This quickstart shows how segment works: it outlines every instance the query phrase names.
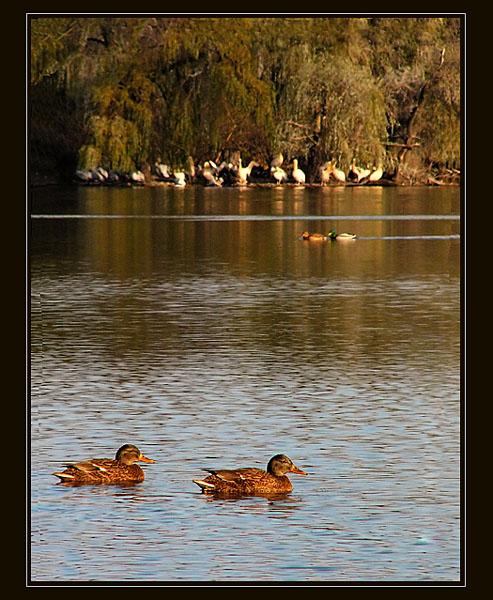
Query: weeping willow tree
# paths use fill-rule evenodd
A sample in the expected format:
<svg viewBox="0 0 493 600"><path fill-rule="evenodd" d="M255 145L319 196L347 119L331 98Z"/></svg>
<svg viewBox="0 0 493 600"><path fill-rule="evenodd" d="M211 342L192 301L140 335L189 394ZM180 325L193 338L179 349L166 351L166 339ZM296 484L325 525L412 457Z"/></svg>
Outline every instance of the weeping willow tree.
<svg viewBox="0 0 493 600"><path fill-rule="evenodd" d="M416 131L422 142L422 149L420 153L420 158L423 163L432 167L443 167L460 168L461 111L460 52L460 34L457 21L453 22L448 21L441 23L439 40L441 48L439 58L434 54L431 63L430 74L427 79L428 83L423 94L423 100L416 118Z"/></svg>
<svg viewBox="0 0 493 600"><path fill-rule="evenodd" d="M129 60L127 53L122 51L129 42L122 40L117 51L122 60L116 60L111 72L107 68L104 84L95 86L87 129L91 145L100 150L102 161L114 168L128 170L134 166L145 168L157 161L163 161L174 167L183 166L190 155L199 160L217 158L230 149L243 150L253 155L260 151L270 115L269 89L253 74L248 40L248 29L242 19L230 19L227 29L221 19L151 19L144 22L126 24L132 28L132 49Z"/></svg>
<svg viewBox="0 0 493 600"><path fill-rule="evenodd" d="M30 21L30 138L31 166L45 175L55 173L63 178L71 176L77 165L77 150L85 141L84 121L85 105L71 92L70 87L75 78L72 78L72 70L86 42L91 25L89 21L71 18L35 18Z"/></svg>
<svg viewBox="0 0 493 600"><path fill-rule="evenodd" d="M274 18L262 26L258 43L263 78L270 80L274 90L276 119L273 146L283 150L289 157L299 157L310 181L317 176L321 163L330 158L346 168L353 158L366 163L382 162L385 151L383 144L386 136L386 118L383 97L372 76L364 34L367 19L326 19L293 19L279 24Z"/></svg>
<svg viewBox="0 0 493 600"><path fill-rule="evenodd" d="M157 80L165 105L165 117L162 123L162 153L167 162L184 161L189 154L200 160L207 158L218 160L227 153L239 150L247 154L259 156L265 146L267 133L270 129L272 104L269 87L256 76L250 44L251 19L228 19L228 27L224 27L224 19L211 19L180 19L172 23L172 29L164 39L163 51L165 58Z"/></svg>
<svg viewBox="0 0 493 600"><path fill-rule="evenodd" d="M80 111L80 137L85 141L79 146L77 163L80 168L94 168L97 162L111 168L125 170L144 168L157 160L164 160L174 166L183 164L188 156L213 158L231 150L242 150L252 155L260 153L270 127L271 109L270 89L255 75L249 44L250 20L230 19L226 28L222 19L179 18L153 19L102 18L98 19L38 19L31 24L33 101L38 111L41 107L36 91L47 92L47 80L64 94L67 107L71 101ZM74 111L70 109L67 119L73 118Z"/></svg>
<svg viewBox="0 0 493 600"><path fill-rule="evenodd" d="M401 18L389 19L372 19L370 34L373 49L372 62L375 78L384 96L388 123L387 143L389 160L393 163L397 178L411 178L420 171L429 170L434 165L460 167L460 55L461 35L460 20L456 18Z"/></svg>
<svg viewBox="0 0 493 600"><path fill-rule="evenodd" d="M309 63L310 67L305 69L305 80L292 80L279 99L279 109L286 116L279 126L280 137L291 155L303 155L307 167L315 175L322 161L330 159L346 169L354 157L360 163L374 163L382 161L385 151L381 140L385 139L386 122L384 105L382 96L364 67L350 64L347 58L341 57L327 61L318 57Z"/></svg>
<svg viewBox="0 0 493 600"><path fill-rule="evenodd" d="M354 157L360 164L377 164L404 172L415 160L422 165L458 165L460 160L460 18L328 18L90 17L49 17L30 20L31 50L31 155L34 168L70 173L76 168L103 166L119 170L150 169L155 162L165 162L174 167L183 165L190 155L199 163L208 159L219 160L236 151L266 164L275 152L282 151L289 159L297 156L312 181L322 160L334 159L345 169Z"/></svg>

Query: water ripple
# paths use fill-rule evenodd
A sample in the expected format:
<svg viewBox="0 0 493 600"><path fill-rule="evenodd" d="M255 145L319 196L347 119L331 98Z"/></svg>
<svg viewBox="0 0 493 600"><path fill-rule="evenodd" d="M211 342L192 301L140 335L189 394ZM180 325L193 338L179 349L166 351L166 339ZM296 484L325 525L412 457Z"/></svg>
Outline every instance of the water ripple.
<svg viewBox="0 0 493 600"><path fill-rule="evenodd" d="M360 243L312 245L298 242L295 219L353 219L347 207L330 217L238 215L139 216L109 215L56 215L34 215L31 272L31 575L35 582L296 582L448 582L460 578L460 414L460 248L441 221L460 217L424 215L427 204L418 197L414 215L383 215L410 222L392 225L395 243L368 237ZM293 492L281 498L214 499L201 494L193 480L209 467L265 466L271 455L284 451L308 475L292 475ZM144 465L146 481L134 486L85 486L73 488L57 485L52 473L67 461L110 455L124 442L132 442L157 462ZM83 202L107 202L99 191L83 190ZM212 225L179 223L195 219L219 221ZM129 202L128 196L108 195L107 201ZM138 191L142 203L158 191ZM156 201L160 206L170 198L160 191ZM371 223L366 234L386 232ZM242 227L225 223L238 218ZM413 242L399 241L409 232ZM189 191L181 190L181 203Z"/></svg>

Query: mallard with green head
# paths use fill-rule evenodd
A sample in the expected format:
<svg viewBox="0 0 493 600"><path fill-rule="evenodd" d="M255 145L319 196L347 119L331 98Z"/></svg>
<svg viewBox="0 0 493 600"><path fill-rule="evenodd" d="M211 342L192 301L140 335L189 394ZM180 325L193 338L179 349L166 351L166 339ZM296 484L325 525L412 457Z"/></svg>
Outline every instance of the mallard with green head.
<svg viewBox="0 0 493 600"><path fill-rule="evenodd" d="M143 455L137 447L131 444L124 444L116 453L115 459L103 458L95 458L80 462L68 463L63 466L67 468L62 472L56 472L52 474L56 476L64 483L89 484L134 483L143 481L145 477L144 472L140 466L133 463L140 461L154 464L154 460L148 458Z"/></svg>
<svg viewBox="0 0 493 600"><path fill-rule="evenodd" d="M301 474L307 474L294 465L290 459L282 453L271 457L266 470L258 468L241 468L229 470L203 469L212 474L204 479L197 479L193 480L202 490L204 494L235 495L256 495L285 493L293 491L292 484L286 473L290 472Z"/></svg>
<svg viewBox="0 0 493 600"><path fill-rule="evenodd" d="M332 241L339 240L352 240L357 239L357 238L356 234L350 233L342 233L338 234L334 231L336 230L331 230L328 235L329 237Z"/></svg>

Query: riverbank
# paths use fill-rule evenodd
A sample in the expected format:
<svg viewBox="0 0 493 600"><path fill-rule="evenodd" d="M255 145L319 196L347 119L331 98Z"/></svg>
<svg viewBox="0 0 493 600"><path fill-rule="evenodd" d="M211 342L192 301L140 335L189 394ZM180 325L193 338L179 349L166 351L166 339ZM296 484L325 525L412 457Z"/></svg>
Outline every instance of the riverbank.
<svg viewBox="0 0 493 600"><path fill-rule="evenodd" d="M429 176L427 181L405 181L397 182L391 179L382 179L376 182L367 181L362 183L352 182L338 182L332 181L328 183L315 182L311 183L306 183L301 186L293 182L287 182L280 184L258 179L249 180L247 184L239 184L223 185L220 187L254 187L269 188L292 187L297 188L301 187L312 188L329 187L327 188L348 187L404 187L427 186L460 186L460 176L456 175L452 177L441 179ZM99 181L83 182L75 179L71 180L62 180L52 175L43 175L36 173L28 180L31 187L55 186L64 185L99 187L177 187L173 181L166 181L153 178L140 182L125 181L123 182L113 182ZM198 182L191 182L186 185L204 185Z"/></svg>

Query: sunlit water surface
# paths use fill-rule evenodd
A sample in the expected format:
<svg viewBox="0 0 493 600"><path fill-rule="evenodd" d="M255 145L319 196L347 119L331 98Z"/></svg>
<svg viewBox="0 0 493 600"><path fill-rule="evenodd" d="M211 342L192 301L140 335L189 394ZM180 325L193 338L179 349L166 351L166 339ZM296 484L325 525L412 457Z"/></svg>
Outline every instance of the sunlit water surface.
<svg viewBox="0 0 493 600"><path fill-rule="evenodd" d="M460 577L460 208L458 188L286 189L78 189L35 189L32 200L31 263L31 577L34 582L322 582L457 581ZM293 492L281 498L210 499L192 481L207 467L260 466L282 451L309 475L292 475ZM139 485L64 487L50 474L68 460L111 455L125 442L135 443L155 464L144 465L146 480ZM298 240L302 230L331 230L356 232L360 239L347 243L311 243Z"/></svg>

